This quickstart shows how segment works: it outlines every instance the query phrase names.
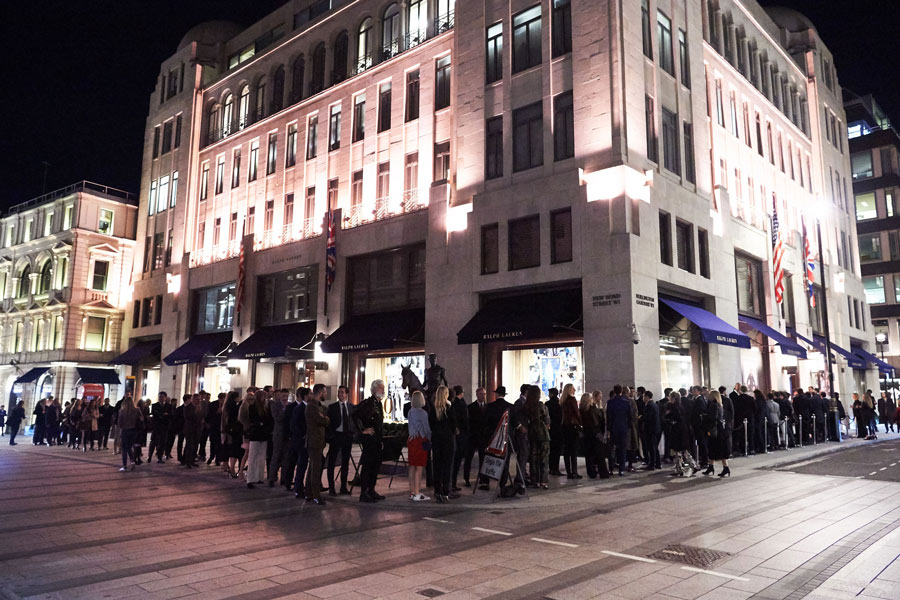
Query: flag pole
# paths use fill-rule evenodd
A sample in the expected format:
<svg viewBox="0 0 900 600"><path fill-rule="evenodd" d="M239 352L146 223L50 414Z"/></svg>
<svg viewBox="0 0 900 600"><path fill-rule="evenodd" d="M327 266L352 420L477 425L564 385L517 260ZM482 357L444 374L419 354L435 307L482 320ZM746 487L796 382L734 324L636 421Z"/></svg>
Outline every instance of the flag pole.
<svg viewBox="0 0 900 600"><path fill-rule="evenodd" d="M826 277L825 278L821 225L820 219L816 217L817 233L817 239L819 258L819 262L821 277L822 299L823 329L825 338L826 360L828 375L829 391L832 396L835 392L830 336L830 329L828 307Z"/></svg>

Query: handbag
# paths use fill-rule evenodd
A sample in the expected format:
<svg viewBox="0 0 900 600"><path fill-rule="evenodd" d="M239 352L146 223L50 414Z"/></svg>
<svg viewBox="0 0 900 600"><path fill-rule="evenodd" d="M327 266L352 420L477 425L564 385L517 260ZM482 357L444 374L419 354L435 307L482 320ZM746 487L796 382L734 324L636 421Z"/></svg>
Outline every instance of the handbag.
<svg viewBox="0 0 900 600"><path fill-rule="evenodd" d="M422 447L425 452L428 452L432 450L432 442L429 440L424 440L422 443Z"/></svg>

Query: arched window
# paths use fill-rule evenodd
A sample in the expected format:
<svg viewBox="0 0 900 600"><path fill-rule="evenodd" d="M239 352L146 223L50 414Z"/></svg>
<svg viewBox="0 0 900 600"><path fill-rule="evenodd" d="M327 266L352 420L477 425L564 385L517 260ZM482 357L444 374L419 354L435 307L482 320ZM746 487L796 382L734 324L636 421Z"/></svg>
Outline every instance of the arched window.
<svg viewBox="0 0 900 600"><path fill-rule="evenodd" d="M386 60L398 54L401 49L401 27L400 10L397 4L391 4L385 11L383 19L382 44L382 60Z"/></svg>
<svg viewBox="0 0 900 600"><path fill-rule="evenodd" d="M45 293L50 290L52 283L52 261L48 258L42 266L40 274L39 287L39 293Z"/></svg>
<svg viewBox="0 0 900 600"><path fill-rule="evenodd" d="M411 0L409 5L408 24L407 49L413 47L425 41L426 37L426 6L424 1L420 0Z"/></svg>
<svg viewBox="0 0 900 600"><path fill-rule="evenodd" d="M209 108L208 125L208 143L212 143L221 138L221 131L219 125L219 109L218 105L214 105Z"/></svg>
<svg viewBox="0 0 900 600"><path fill-rule="evenodd" d="M261 120L265 115L265 109L266 81L264 77L258 80L256 88L256 98L254 122Z"/></svg>
<svg viewBox="0 0 900 600"><path fill-rule="evenodd" d="M19 283L17 293L17 298L25 298L30 294L31 284L31 270L30 266L25 266L21 272L19 278Z"/></svg>
<svg viewBox="0 0 900 600"><path fill-rule="evenodd" d="M283 65L279 65L273 75L271 110L271 114L280 111L284 105L284 97L285 71Z"/></svg>
<svg viewBox="0 0 900 600"><path fill-rule="evenodd" d="M305 73L305 61L302 55L294 61L292 69L291 96L291 102L294 103L299 102L303 97L303 85Z"/></svg>
<svg viewBox="0 0 900 600"><path fill-rule="evenodd" d="M240 90L239 105L239 114L238 129L243 129L249 125L250 99L250 86L245 84Z"/></svg>
<svg viewBox="0 0 900 600"><path fill-rule="evenodd" d="M333 57L334 63L332 75L332 85L347 79L349 52L349 35L345 29L337 37L334 43Z"/></svg>
<svg viewBox="0 0 900 600"><path fill-rule="evenodd" d="M228 93L225 98L223 103L222 122L222 131L223 137L230 135L232 132L234 112L234 107L233 94Z"/></svg>
<svg viewBox="0 0 900 600"><path fill-rule="evenodd" d="M325 81L325 67L326 51L324 43L320 43L313 52L312 65L312 71L310 85L310 95L313 95L323 90Z"/></svg>
<svg viewBox="0 0 900 600"><path fill-rule="evenodd" d="M358 31L358 38L357 59L356 72L361 72L372 66L372 18L366 18L360 25Z"/></svg>

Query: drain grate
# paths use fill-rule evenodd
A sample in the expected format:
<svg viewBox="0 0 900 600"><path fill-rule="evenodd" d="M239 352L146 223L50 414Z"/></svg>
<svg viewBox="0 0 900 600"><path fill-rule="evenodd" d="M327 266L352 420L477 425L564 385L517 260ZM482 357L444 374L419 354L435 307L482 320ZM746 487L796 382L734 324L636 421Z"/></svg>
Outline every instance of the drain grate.
<svg viewBox="0 0 900 600"><path fill-rule="evenodd" d="M417 592L418 594L426 597L431 598L437 597L445 594L445 592L432 588L427 588Z"/></svg>
<svg viewBox="0 0 900 600"><path fill-rule="evenodd" d="M697 567L709 567L719 560L725 557L732 556L728 553L704 548L675 544L666 547L647 556L651 558L682 563Z"/></svg>

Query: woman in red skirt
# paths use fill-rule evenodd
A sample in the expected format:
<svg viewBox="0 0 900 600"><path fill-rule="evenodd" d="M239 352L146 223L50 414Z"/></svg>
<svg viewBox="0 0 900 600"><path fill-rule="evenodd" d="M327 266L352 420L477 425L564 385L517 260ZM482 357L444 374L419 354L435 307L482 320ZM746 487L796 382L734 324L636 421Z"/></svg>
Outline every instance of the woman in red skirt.
<svg viewBox="0 0 900 600"><path fill-rule="evenodd" d="M416 502L429 500L428 496L420 493L420 486L422 470L427 465L427 456L431 441L431 432L427 413L424 409L425 403L423 394L419 391L414 391L411 397L411 407L408 417L408 428L409 436L407 445L408 449L408 463L410 494L410 500Z"/></svg>

